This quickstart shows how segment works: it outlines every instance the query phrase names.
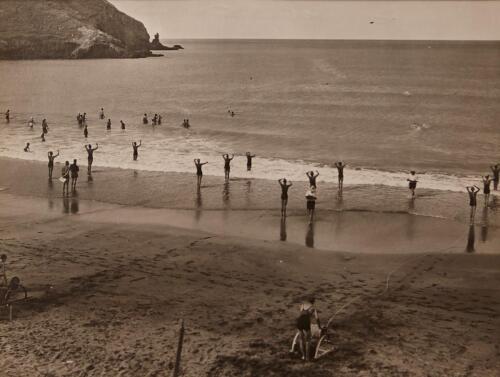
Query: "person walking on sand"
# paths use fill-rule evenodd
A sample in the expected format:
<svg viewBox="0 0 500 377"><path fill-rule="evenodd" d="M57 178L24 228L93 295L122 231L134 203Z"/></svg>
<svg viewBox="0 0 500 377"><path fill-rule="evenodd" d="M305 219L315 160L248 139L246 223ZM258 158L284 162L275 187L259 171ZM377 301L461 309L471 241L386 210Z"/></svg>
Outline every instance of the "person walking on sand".
<svg viewBox="0 0 500 377"><path fill-rule="evenodd" d="M251 171L252 167L252 159L257 156L254 154L253 156L250 152L246 152L247 162L247 171Z"/></svg>
<svg viewBox="0 0 500 377"><path fill-rule="evenodd" d="M493 174L493 188L496 192L498 190L498 186L500 178L500 164L497 164L490 167L490 168Z"/></svg>
<svg viewBox="0 0 500 377"><path fill-rule="evenodd" d="M84 127L83 135L84 133L84 138L88 138L88 128L86 124Z"/></svg>
<svg viewBox="0 0 500 377"><path fill-rule="evenodd" d="M70 175L70 168L69 161L66 161L64 167L63 165L61 173L61 177L63 180L63 197L65 193L69 193L68 190Z"/></svg>
<svg viewBox="0 0 500 377"><path fill-rule="evenodd" d="M489 175L485 175L483 179L483 185L484 201L484 205L487 206L488 206L489 202L489 198L491 190L490 187L492 180Z"/></svg>
<svg viewBox="0 0 500 377"><path fill-rule="evenodd" d="M99 117L101 120L105 119L105 115L104 110L102 107L99 112Z"/></svg>
<svg viewBox="0 0 500 377"><path fill-rule="evenodd" d="M418 178L415 171L411 171L409 176L407 179L407 180L409 183L409 188L411 192L411 197L414 198L415 198L416 194L415 191L417 186Z"/></svg>
<svg viewBox="0 0 500 377"><path fill-rule="evenodd" d="M8 108L5 114L6 123L7 122L11 121L10 120L10 111Z"/></svg>
<svg viewBox="0 0 500 377"><path fill-rule="evenodd" d="M111 130L111 121L112 120L108 119L106 128L107 130Z"/></svg>
<svg viewBox="0 0 500 377"><path fill-rule="evenodd" d="M49 180L51 180L54 166L54 161L59 155L59 150L55 156L52 151L49 151L48 154L48 168Z"/></svg>
<svg viewBox="0 0 500 377"><path fill-rule="evenodd" d="M315 174L313 171L310 171L306 173L307 178L308 177L310 185L310 187L314 187L315 189L317 188L316 181L317 177L319 176L319 172L317 170Z"/></svg>
<svg viewBox="0 0 500 377"><path fill-rule="evenodd" d="M208 164L208 162L201 163L200 159L194 159L195 167L196 165L197 182L197 186L198 190L200 189L203 175L202 168L203 165Z"/></svg>
<svg viewBox="0 0 500 377"><path fill-rule="evenodd" d="M472 224L474 221L477 203L477 195L480 190L479 187L475 186L469 186L471 187L466 187L469 196L470 214L470 220Z"/></svg>
<svg viewBox="0 0 500 377"><path fill-rule="evenodd" d="M124 130L126 129L125 123L121 120L120 119L121 129Z"/></svg>
<svg viewBox="0 0 500 377"><path fill-rule="evenodd" d="M138 145L136 142L134 142L132 143L133 151L133 160L136 161L138 157L138 148L141 147L142 143L142 141L141 139Z"/></svg>
<svg viewBox="0 0 500 377"><path fill-rule="evenodd" d="M312 185L308 191L307 191L305 196L306 198L306 202L307 214L309 217L309 223L312 223L314 218L315 208L316 198L317 200L316 192L316 188Z"/></svg>
<svg viewBox="0 0 500 377"><path fill-rule="evenodd" d="M78 180L79 166L77 165L77 161L75 158L72 165L71 163L69 170L70 170L71 180L72 192L75 192L76 190L77 178Z"/></svg>
<svg viewBox="0 0 500 377"><path fill-rule="evenodd" d="M279 182L282 191L281 196L281 213L282 217L286 217L286 211L288 200L288 192L289 188L293 185L291 181L287 181L286 177L281 179L277 181Z"/></svg>
<svg viewBox="0 0 500 377"><path fill-rule="evenodd" d="M230 176L230 164L231 162L234 158L234 153L231 158L230 158L228 154L226 154L222 155L222 156L224 160L224 165L225 177L226 181L228 181Z"/></svg>
<svg viewBox="0 0 500 377"><path fill-rule="evenodd" d="M93 154L98 148L98 143L96 143L96 147L94 148L93 149L91 144L85 145L85 148L88 154L88 175L91 175L93 160Z"/></svg>
<svg viewBox="0 0 500 377"><path fill-rule="evenodd" d="M337 168L338 172L338 187L339 191L342 191L343 189L344 171L345 166L346 168L346 164L341 161L339 161L335 163L335 167Z"/></svg>
<svg viewBox="0 0 500 377"><path fill-rule="evenodd" d="M312 334L311 331L311 324L314 319L318 327L321 328L319 316L317 311L314 306L315 302L315 297L311 297L304 301L300 306L299 315L296 321L296 325L297 329L300 333L301 341L301 351L303 360L309 361L311 357L311 352L310 347Z"/></svg>
<svg viewBox="0 0 500 377"><path fill-rule="evenodd" d="M30 152L30 144L31 143L27 142L25 148L24 147L24 152Z"/></svg>

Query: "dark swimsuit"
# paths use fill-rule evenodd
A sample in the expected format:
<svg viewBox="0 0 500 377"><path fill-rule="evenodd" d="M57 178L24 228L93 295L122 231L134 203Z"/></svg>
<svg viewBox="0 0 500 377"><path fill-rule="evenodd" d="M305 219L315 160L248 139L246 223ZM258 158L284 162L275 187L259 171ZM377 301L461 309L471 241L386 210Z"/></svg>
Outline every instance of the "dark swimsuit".
<svg viewBox="0 0 500 377"><path fill-rule="evenodd" d="M338 177L342 179L343 179L343 171L344 167L338 167L337 165L338 173Z"/></svg>
<svg viewBox="0 0 500 377"><path fill-rule="evenodd" d="M309 180L310 184L310 186L315 187L316 187L316 178L318 177L314 176L310 176L308 175Z"/></svg>
<svg viewBox="0 0 500 377"><path fill-rule="evenodd" d="M197 164L196 163L197 174L198 176L202 176L203 174L202 170L202 166Z"/></svg>
<svg viewBox="0 0 500 377"><path fill-rule="evenodd" d="M311 310L314 307L310 307L309 310L301 310L300 314L296 321L297 329L301 331L311 331L311 317L312 315Z"/></svg>
<svg viewBox="0 0 500 377"><path fill-rule="evenodd" d="M284 185L283 187L282 185L282 190L281 199L284 200L288 200L288 190L290 186L286 185Z"/></svg>
<svg viewBox="0 0 500 377"><path fill-rule="evenodd" d="M471 207L475 207L477 205L477 201L476 196L477 198L477 192L469 192L470 204Z"/></svg>
<svg viewBox="0 0 500 377"><path fill-rule="evenodd" d="M225 160L225 164L224 167L225 171L230 171L230 160Z"/></svg>
<svg viewBox="0 0 500 377"><path fill-rule="evenodd" d="M248 156L247 157L247 167L251 167L252 165L252 158L254 157Z"/></svg>
<svg viewBox="0 0 500 377"><path fill-rule="evenodd" d="M483 190L484 194L490 194L490 185L491 181L486 182L488 183L484 182L484 188Z"/></svg>
<svg viewBox="0 0 500 377"><path fill-rule="evenodd" d="M49 167L53 167L54 165L54 157L49 157L48 166Z"/></svg>

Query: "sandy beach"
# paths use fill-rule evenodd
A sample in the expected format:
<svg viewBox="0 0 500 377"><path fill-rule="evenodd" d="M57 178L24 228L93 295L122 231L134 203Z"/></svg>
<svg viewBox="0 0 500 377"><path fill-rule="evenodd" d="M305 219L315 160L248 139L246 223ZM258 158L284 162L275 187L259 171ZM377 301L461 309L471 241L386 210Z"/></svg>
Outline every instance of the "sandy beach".
<svg viewBox="0 0 500 377"><path fill-rule="evenodd" d="M251 181L251 194L242 195L248 188L247 181L231 181L230 204L223 200L220 178L206 177L202 206L197 208L193 176L97 168L90 183L84 173L77 196L62 198L58 181L48 186L44 164L2 159L0 173L0 245L8 257L8 276L18 275L28 288L32 299L14 307L14 321L8 322L2 311L0 371L6 376L171 376L180 318L185 320L186 331L181 367L186 376L497 376L500 369L499 297L500 263L496 211L491 211L486 241L482 241L483 228L478 221L476 253L466 253L468 234L467 208L459 207L451 217L415 216L416 229L424 229L429 233L423 240L418 230L413 233L414 242L408 243L408 235L393 238L392 250L381 252L385 244L371 246L360 241L360 220L369 216L384 216L378 229L397 234L407 200L402 191L388 211L377 212L377 205L354 200L363 188L350 188L341 206L328 196L318 216L320 223L339 213L345 213L342 247L318 247L311 249L294 241L281 243L278 236L255 236L262 231L254 222L279 225L279 206L266 190L275 182ZM346 303L355 300L334 318L332 335L336 351L315 362L305 363L288 353L294 333L294 323L302 298L314 293L320 315L325 320ZM303 216L302 189L291 202L291 224L297 224ZM437 197L455 199L443 193L431 192L417 200L423 211L430 211ZM228 216L238 227L208 226L216 219ZM395 252L412 244L411 252ZM287 233L297 233L293 225Z"/></svg>

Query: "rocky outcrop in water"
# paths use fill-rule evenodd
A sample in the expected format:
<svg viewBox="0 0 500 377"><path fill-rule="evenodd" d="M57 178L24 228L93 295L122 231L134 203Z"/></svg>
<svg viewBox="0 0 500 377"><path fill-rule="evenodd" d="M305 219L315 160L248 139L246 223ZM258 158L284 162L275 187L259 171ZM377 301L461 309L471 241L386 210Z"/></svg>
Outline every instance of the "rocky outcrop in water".
<svg viewBox="0 0 500 377"><path fill-rule="evenodd" d="M72 58L76 59L87 58L130 58L151 56L150 48L149 35L144 25L140 22L120 11L106 0L0 0L0 59L49 59Z"/></svg>
<svg viewBox="0 0 500 377"><path fill-rule="evenodd" d="M177 50L184 49L181 45L177 45L177 44L172 47L170 47L163 45L160 41L159 35L160 34L156 33L153 40L151 41L150 45L150 49L153 50Z"/></svg>

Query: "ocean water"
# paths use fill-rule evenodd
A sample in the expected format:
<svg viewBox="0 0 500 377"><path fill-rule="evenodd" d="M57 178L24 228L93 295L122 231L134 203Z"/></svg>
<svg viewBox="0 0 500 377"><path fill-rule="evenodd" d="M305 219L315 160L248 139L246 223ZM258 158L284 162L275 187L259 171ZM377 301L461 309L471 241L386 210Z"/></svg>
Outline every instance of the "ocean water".
<svg viewBox="0 0 500 377"><path fill-rule="evenodd" d="M305 180L305 170L318 170L322 181L336 181L335 161L342 160L348 163L345 184L381 184L405 187L407 171L414 168L420 174L420 187L462 192L465 185L478 182L490 164L500 161L500 44L488 43L366 42L329 41L254 41L248 40L214 41L182 40L185 50L166 53L164 57L132 60L36 61L0 61L0 111L11 110L11 123L0 120L0 156L46 161L48 150L61 150L59 161L77 159L86 164L85 143L100 143L94 159L94 165L157 171L194 172L193 159L198 157L210 163L203 168L206 174L223 176L222 153L236 154L232 169L232 176L274 179L285 177L294 180ZM163 118L162 126L141 125L144 112L149 114L160 113ZM77 112L87 112L89 135L87 141L76 121ZM98 111L102 106L113 124L111 131L106 131L105 122L98 119ZM257 154L252 172L246 172L245 151ZM131 143L139 140L143 142L138 161L133 161ZM40 141L42 117L50 124L45 144ZM181 127L183 118L189 118L192 127L189 131ZM26 125L32 115L37 122L33 131ZM31 142L32 153L22 152L26 142ZM127 129L122 131L119 126L120 119L126 123ZM237 114L229 117L228 108Z"/></svg>

